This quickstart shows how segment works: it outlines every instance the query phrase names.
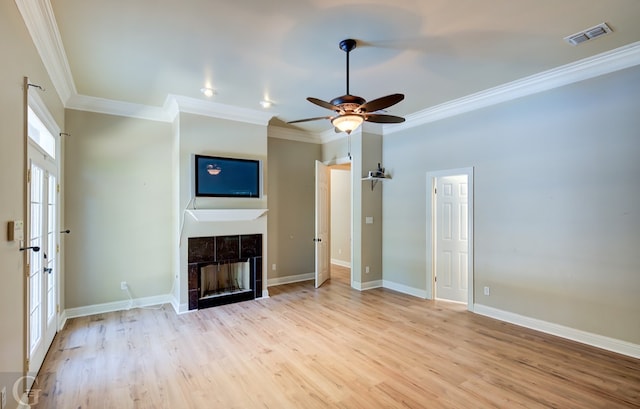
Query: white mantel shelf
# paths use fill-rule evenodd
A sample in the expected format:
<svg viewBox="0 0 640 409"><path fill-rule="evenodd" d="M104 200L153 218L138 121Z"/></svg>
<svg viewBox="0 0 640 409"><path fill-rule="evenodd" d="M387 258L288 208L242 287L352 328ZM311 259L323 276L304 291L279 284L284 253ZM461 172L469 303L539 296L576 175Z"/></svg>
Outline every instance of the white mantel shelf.
<svg viewBox="0 0 640 409"><path fill-rule="evenodd" d="M266 213L269 209L187 209L186 212L198 222L216 222L239 221L248 221L257 219Z"/></svg>

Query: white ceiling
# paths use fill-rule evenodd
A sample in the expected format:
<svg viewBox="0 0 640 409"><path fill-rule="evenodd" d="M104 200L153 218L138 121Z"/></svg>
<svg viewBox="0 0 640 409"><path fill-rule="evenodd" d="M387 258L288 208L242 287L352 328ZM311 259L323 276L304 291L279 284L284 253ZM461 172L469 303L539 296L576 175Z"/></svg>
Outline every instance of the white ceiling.
<svg viewBox="0 0 640 409"><path fill-rule="evenodd" d="M268 111L276 116L275 123L326 115L332 113L308 102L304 98L311 96L327 101L345 93L345 53L337 47L341 39L355 38L359 45L351 54L350 92L369 100L396 92L406 94L405 100L387 110L388 114L406 116L449 101L640 41L640 0L542 0L534 1L512 0L395 0L393 4L379 0L240 0L233 1L190 0L49 0L75 89L79 95L160 107L171 94L206 100L199 90L208 85L218 92L210 101L234 107L262 110L258 102L266 98L275 103ZM578 46L568 45L562 38L601 23L607 22L614 32ZM300 124L298 128L317 132L332 128L327 120Z"/></svg>

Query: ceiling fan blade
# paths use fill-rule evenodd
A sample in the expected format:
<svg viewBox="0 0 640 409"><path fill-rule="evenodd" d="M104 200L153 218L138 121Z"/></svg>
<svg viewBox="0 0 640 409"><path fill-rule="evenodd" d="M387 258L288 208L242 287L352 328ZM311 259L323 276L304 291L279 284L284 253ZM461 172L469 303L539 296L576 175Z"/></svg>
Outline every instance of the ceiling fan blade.
<svg viewBox="0 0 640 409"><path fill-rule="evenodd" d="M324 117L319 117L309 118L291 121L287 122L287 124L292 124L297 123L306 122L324 119L331 119L331 117L329 116L322 116Z"/></svg>
<svg viewBox="0 0 640 409"><path fill-rule="evenodd" d="M404 94L391 94L365 103L358 108L362 111L369 112L374 112L391 106L396 104L404 99Z"/></svg>
<svg viewBox="0 0 640 409"><path fill-rule="evenodd" d="M405 118L397 116L380 114L369 114L365 116L365 121L376 123L401 123L405 121Z"/></svg>
<svg viewBox="0 0 640 409"><path fill-rule="evenodd" d="M324 108L338 112L340 111L340 108L330 103L316 98L310 97L308 97L307 100L312 103Z"/></svg>

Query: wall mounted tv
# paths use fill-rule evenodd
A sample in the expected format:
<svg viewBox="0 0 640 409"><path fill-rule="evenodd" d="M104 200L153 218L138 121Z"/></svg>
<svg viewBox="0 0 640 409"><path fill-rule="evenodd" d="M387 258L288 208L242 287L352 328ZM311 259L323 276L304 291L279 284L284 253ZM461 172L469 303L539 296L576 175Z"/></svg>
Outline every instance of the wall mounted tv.
<svg viewBox="0 0 640 409"><path fill-rule="evenodd" d="M195 196L200 197L232 197L239 198L243 197L252 198L260 198L260 161L256 160L200 155L195 155Z"/></svg>

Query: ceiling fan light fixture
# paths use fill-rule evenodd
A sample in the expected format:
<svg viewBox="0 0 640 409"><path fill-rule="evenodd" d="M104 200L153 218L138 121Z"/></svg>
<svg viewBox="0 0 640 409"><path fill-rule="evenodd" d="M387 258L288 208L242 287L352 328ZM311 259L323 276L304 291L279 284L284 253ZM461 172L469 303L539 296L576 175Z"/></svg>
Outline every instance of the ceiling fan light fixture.
<svg viewBox="0 0 640 409"><path fill-rule="evenodd" d="M357 128L364 122L382 123L387 124L405 122L404 118L392 115L382 114L378 114L377 112L396 104L404 99L404 94L396 93L372 100L368 102L361 97L349 93L349 53L356 48L356 40L351 39L347 39L340 42L339 46L346 54L346 94L335 98L330 102L326 102L317 98L309 97L306 99L312 103L323 108L333 111L335 116L324 116L291 121L287 122L289 124L329 119L337 132L346 132L348 135Z"/></svg>
<svg viewBox="0 0 640 409"><path fill-rule="evenodd" d="M349 134L356 129L363 123L364 119L361 115L353 114L345 114L334 117L331 121L334 127L338 129L343 132Z"/></svg>

